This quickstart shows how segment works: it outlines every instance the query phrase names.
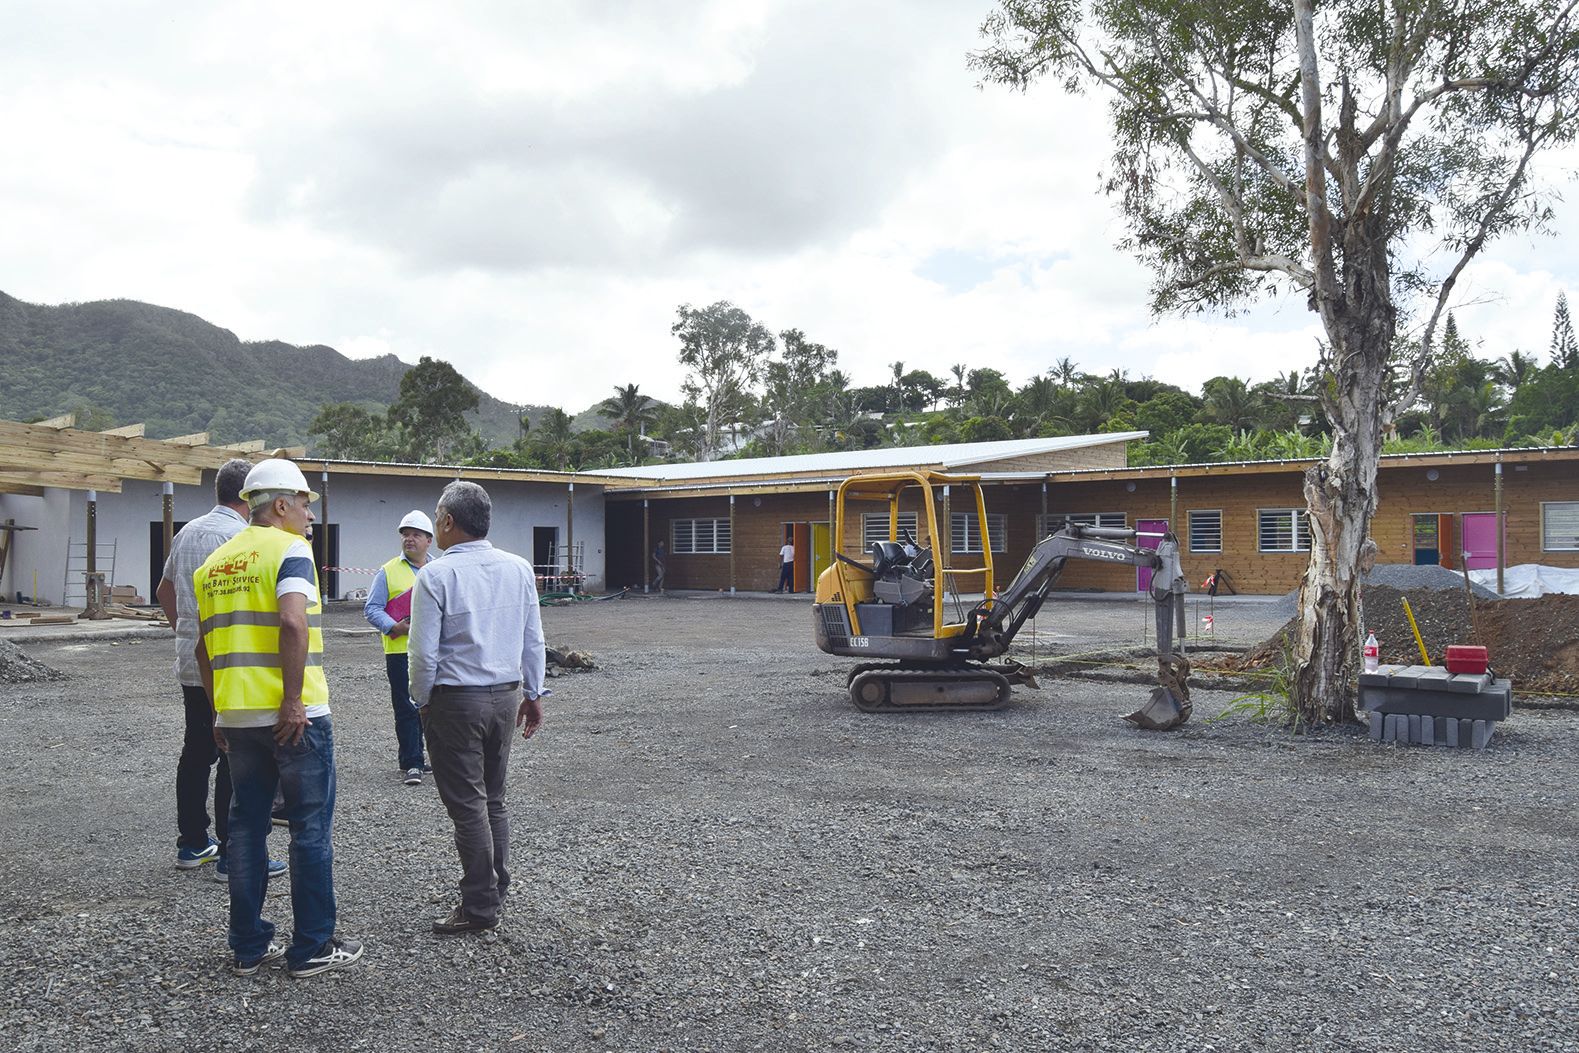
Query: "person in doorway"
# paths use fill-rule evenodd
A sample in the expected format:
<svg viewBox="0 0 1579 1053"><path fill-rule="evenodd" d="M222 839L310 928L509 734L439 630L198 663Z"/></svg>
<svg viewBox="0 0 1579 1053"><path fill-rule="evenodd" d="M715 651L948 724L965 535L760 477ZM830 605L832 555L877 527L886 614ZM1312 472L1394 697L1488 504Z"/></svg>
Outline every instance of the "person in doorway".
<svg viewBox="0 0 1579 1053"><path fill-rule="evenodd" d="M215 476L215 507L176 532L155 594L176 636L176 674L183 696L186 728L176 771L177 850L175 867L190 870L212 863L215 880L227 880L228 816L232 791L228 760L214 743L214 712L198 670L195 651L199 632L193 574L215 550L246 528L248 508L239 494L253 463L237 457L221 466ZM214 768L212 836L207 808L210 770ZM269 861L270 875L283 874L287 868L283 861Z"/></svg>
<svg viewBox="0 0 1579 1053"><path fill-rule="evenodd" d="M787 534L784 543L779 550L780 562L780 572L777 586L772 590L776 593L793 591L793 581L795 549L791 539Z"/></svg>
<svg viewBox="0 0 1579 1053"><path fill-rule="evenodd" d="M657 543L653 553L653 576L652 587L653 591L660 592L664 591L664 585L666 569L666 542L660 539Z"/></svg>
<svg viewBox="0 0 1579 1053"><path fill-rule="evenodd" d="M410 657L412 698L422 713L435 784L455 827L455 841L462 868L461 899L448 916L433 923L433 932L446 936L496 929L501 902L509 885L509 818L504 794L514 727L528 740L541 726L545 649L534 571L526 559L495 548L486 539L491 523L491 503L486 491L475 483L455 481L443 490L434 518L436 542L445 555L416 578L411 614Z"/></svg>
<svg viewBox="0 0 1579 1053"><path fill-rule="evenodd" d="M305 539L316 495L294 462L269 458L252 467L240 492L250 508L250 525L215 551L193 576L201 632L196 645L197 666L216 713L215 743L228 752L233 788L230 831L230 944L235 975L246 976L284 960L292 977L306 977L351 965L363 956L361 943L336 936L331 837L336 784L328 685L323 669L322 610L312 552ZM265 845L276 788L281 789L291 834L290 882L295 931L288 950L273 940L274 926L261 916L267 873Z"/></svg>
<svg viewBox="0 0 1579 1053"><path fill-rule="evenodd" d="M364 609L365 619L380 632L395 719L399 769L403 772L405 785L420 785L428 768L424 758L422 725L409 693L408 651L412 590L418 573L429 561L429 551L433 538L433 523L425 513L413 509L400 522L398 530L402 553L385 563L375 574Z"/></svg>

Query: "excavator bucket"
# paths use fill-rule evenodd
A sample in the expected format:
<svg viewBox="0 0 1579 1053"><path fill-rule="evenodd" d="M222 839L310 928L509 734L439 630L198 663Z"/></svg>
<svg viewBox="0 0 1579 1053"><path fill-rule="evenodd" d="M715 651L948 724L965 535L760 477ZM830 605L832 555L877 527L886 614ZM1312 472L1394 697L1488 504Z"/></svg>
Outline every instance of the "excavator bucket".
<svg viewBox="0 0 1579 1053"><path fill-rule="evenodd" d="M1187 722L1192 711L1188 685L1189 663L1182 655L1172 654L1164 658L1159 657L1158 686L1154 688L1147 703L1133 713L1127 715L1123 718L1143 730L1172 730Z"/></svg>

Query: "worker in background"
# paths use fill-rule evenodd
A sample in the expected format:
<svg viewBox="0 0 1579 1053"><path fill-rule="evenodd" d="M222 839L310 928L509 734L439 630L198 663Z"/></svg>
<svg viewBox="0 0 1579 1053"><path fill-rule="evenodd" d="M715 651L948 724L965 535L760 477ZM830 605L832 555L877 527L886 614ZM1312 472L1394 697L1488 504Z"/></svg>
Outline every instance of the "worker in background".
<svg viewBox="0 0 1579 1053"><path fill-rule="evenodd" d="M177 868L188 871L212 863L215 880L227 880L227 840L231 785L228 762L213 740L214 712L199 675L195 653L199 632L193 574L216 549L247 527L247 505L239 494L252 463L237 457L220 466L215 478L216 504L209 512L187 523L174 537L155 595L176 636L176 675L182 691L185 711L184 739L176 770ZM213 781L213 837L209 835L210 817L207 808L210 770L217 767ZM286 869L285 862L270 860L270 874L282 874Z"/></svg>
<svg viewBox="0 0 1579 1053"><path fill-rule="evenodd" d="M779 551L780 561L780 573L777 586L772 590L776 593L793 591L793 577L795 553L795 549L790 537L786 536L784 543Z"/></svg>
<svg viewBox="0 0 1579 1053"><path fill-rule="evenodd" d="M500 906L511 880L508 868L510 835L505 793L514 726L529 739L541 725L545 648L533 568L525 559L495 548L486 539L491 523L491 502L485 490L475 483L455 481L442 491L434 519L437 544L445 554L416 578L411 614L410 657L412 698L422 712L435 784L455 827L455 840L462 868L461 901L448 916L433 923L433 932L447 936L496 929Z"/></svg>
<svg viewBox="0 0 1579 1053"><path fill-rule="evenodd" d="M199 670L216 712L215 742L228 753L233 789L229 834L230 946L234 955L232 972L243 977L284 960L292 977L305 977L354 964L364 953L359 942L336 937L331 834L336 785L328 685L324 675L320 595L312 554L305 538L317 497L294 462L269 458L250 469L240 493L250 508L250 525L214 552L193 577L202 632L195 648ZM276 787L282 790L291 836L290 888L294 918L293 938L288 951L272 939L276 928L261 915L268 874L265 844Z"/></svg>
<svg viewBox="0 0 1579 1053"><path fill-rule="evenodd" d="M418 573L429 561L429 551L433 538L433 523L425 513L413 509L400 522L398 530L402 553L385 563L375 574L364 609L364 617L380 632L395 719L399 764L406 785L420 785L428 768L424 758L422 725L409 693L408 651L412 589Z"/></svg>

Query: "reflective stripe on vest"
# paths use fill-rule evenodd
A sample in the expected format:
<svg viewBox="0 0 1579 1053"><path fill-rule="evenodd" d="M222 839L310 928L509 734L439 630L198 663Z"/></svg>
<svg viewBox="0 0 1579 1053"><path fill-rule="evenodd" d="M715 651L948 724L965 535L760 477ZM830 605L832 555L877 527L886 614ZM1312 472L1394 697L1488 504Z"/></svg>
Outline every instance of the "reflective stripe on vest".
<svg viewBox="0 0 1579 1053"><path fill-rule="evenodd" d="M276 589L280 567L291 547L303 539L278 527L250 526L214 552L193 577L202 636L213 672L215 708L221 712L244 710L277 710L283 700L284 682L280 661L280 617ZM330 698L322 666L322 604L316 600L307 606L308 650L302 688L303 706L326 704ZM314 588L317 584L315 568L312 572Z"/></svg>
<svg viewBox="0 0 1579 1053"><path fill-rule="evenodd" d="M382 569L385 575L388 599L392 601L410 591L415 584L415 572L402 555L393 559L383 565ZM385 654L403 654L408 652L409 636L403 635L396 637L380 634Z"/></svg>

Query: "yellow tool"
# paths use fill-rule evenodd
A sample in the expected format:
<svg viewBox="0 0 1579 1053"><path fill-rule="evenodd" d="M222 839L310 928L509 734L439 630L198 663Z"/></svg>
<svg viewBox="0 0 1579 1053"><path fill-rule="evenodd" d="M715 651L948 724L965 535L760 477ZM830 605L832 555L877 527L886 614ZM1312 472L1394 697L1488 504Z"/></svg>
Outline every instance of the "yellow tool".
<svg viewBox="0 0 1579 1053"><path fill-rule="evenodd" d="M1422 659L1422 664L1428 667L1432 665L1407 598L1401 598L1403 608L1412 630Z"/></svg>

